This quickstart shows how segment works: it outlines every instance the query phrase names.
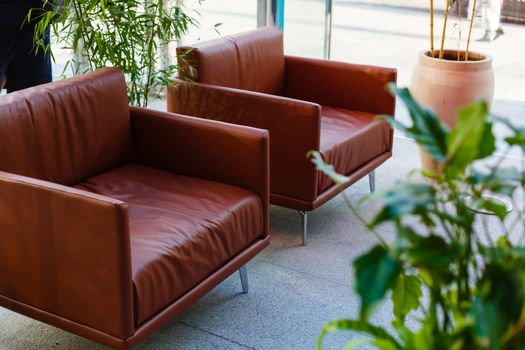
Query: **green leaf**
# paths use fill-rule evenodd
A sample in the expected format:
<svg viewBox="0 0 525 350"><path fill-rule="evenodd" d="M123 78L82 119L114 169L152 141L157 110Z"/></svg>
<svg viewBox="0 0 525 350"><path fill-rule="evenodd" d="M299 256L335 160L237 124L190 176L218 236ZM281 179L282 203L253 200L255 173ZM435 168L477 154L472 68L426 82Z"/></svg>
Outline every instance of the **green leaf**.
<svg viewBox="0 0 525 350"><path fill-rule="evenodd" d="M412 97L408 89L404 88L398 88L392 83L387 86L393 95L397 95L405 104L408 109L412 122L412 126L408 127L402 124L397 122L392 118L387 118L394 126L400 129L408 136L415 139L418 144L438 162L444 161L447 153L447 145L445 141L448 133L447 127L441 123L435 114L430 110L422 108Z"/></svg>
<svg viewBox="0 0 525 350"><path fill-rule="evenodd" d="M489 172L479 170L474 167L473 166L471 174L468 180L471 183L476 186L481 186L490 192L511 197L517 187L517 185L524 182L524 175L516 167L504 167L498 168Z"/></svg>
<svg viewBox="0 0 525 350"><path fill-rule="evenodd" d="M496 150L496 139L492 128L493 124L490 122L485 122L482 135L479 149L477 159L482 159L491 156Z"/></svg>
<svg viewBox="0 0 525 350"><path fill-rule="evenodd" d="M428 212L429 204L434 203L436 191L431 185L418 183L404 182L399 182L383 194L384 205L376 216L375 216L370 225L375 226L383 222L400 218L405 215L412 214L424 214Z"/></svg>
<svg viewBox="0 0 525 350"><path fill-rule="evenodd" d="M456 126L448 135L446 141L447 145L446 166L446 170L447 174L454 176L463 174L469 165L475 160L491 154L495 151L495 138L492 132L492 125L486 121L488 114L488 106L486 102L480 102L464 108L461 108L458 112L458 118Z"/></svg>
<svg viewBox="0 0 525 350"><path fill-rule="evenodd" d="M413 338L413 343L414 349L428 350L432 350L437 349L435 342L437 335L432 333L434 321L429 316L422 321L422 326L418 332L414 333Z"/></svg>
<svg viewBox="0 0 525 350"><path fill-rule="evenodd" d="M455 245L449 245L442 237L435 235L428 235L430 236L423 237L419 236L417 241L414 241L411 247L407 251L407 255L408 257L414 265L428 267L448 267L454 260L455 255L459 252Z"/></svg>
<svg viewBox="0 0 525 350"><path fill-rule="evenodd" d="M480 201L480 207L489 213L492 213L502 220L506 219L505 218L509 213L506 205L498 201L491 200L491 199L487 197L487 198L483 197Z"/></svg>
<svg viewBox="0 0 525 350"><path fill-rule="evenodd" d="M417 309L420 305L419 301L422 295L421 285L421 281L418 277L411 275L406 275L402 273L398 277L393 288L392 297L394 314L397 319L402 323L409 312Z"/></svg>
<svg viewBox="0 0 525 350"><path fill-rule="evenodd" d="M401 263L394 257L382 246L376 244L370 251L356 259L353 263L355 268L356 280L356 288L361 300L361 306L360 317L364 320L368 318L370 312L375 305L384 298L386 291L394 285L395 281L401 270Z"/></svg>
<svg viewBox="0 0 525 350"><path fill-rule="evenodd" d="M521 270L525 267L525 247L516 246L512 246L512 244L504 235L496 241L496 246L490 246L488 247L478 244L478 248L480 252L490 264L502 264L507 268Z"/></svg>
<svg viewBox="0 0 525 350"><path fill-rule="evenodd" d="M331 178L335 183L340 184L344 183L349 181L349 178L338 173L337 173L332 165L325 163L323 157L321 153L317 151L311 151L307 153L307 158L309 158L319 171Z"/></svg>
<svg viewBox="0 0 525 350"><path fill-rule="evenodd" d="M317 342L317 349L322 349L322 342L326 335L341 331L355 331L366 334L375 338L376 339L381 339L393 345L392 349L401 349L401 347L393 337L386 331L383 328L369 324L368 322L357 320L341 319L328 322L323 328Z"/></svg>
<svg viewBox="0 0 525 350"><path fill-rule="evenodd" d="M496 121L497 120L508 127L513 133L514 134L510 136L505 138L505 140L509 145L513 146L517 146L521 148L524 153L525 151L525 128L516 126L509 120L505 118L496 118Z"/></svg>
<svg viewBox="0 0 525 350"><path fill-rule="evenodd" d="M454 277L451 268L451 264L453 263L456 256L461 253L460 246L455 242L448 244L441 236L431 235L426 237L418 237L406 251L406 255L412 266L422 269L421 273L426 270L426 276L439 283L449 283Z"/></svg>
<svg viewBox="0 0 525 350"><path fill-rule="evenodd" d="M347 342L344 347L343 350L352 350L361 346L369 343L369 340L364 338L360 338L356 339L353 339Z"/></svg>
<svg viewBox="0 0 525 350"><path fill-rule="evenodd" d="M388 339L377 338L372 340L371 341L370 343L380 350L395 350L399 349L397 346Z"/></svg>
<svg viewBox="0 0 525 350"><path fill-rule="evenodd" d="M53 4L45 16L39 17L35 29L35 44L49 51L51 46L45 44L44 39L49 28L60 47L71 50L71 59L64 65L76 73L91 71L104 66L118 67L125 73L128 90L128 96L131 104L147 107L149 98L159 93L161 87L169 83L170 72L164 70L158 60L162 51L167 50L168 43L175 42L186 34L191 26L197 24L197 20L191 16L197 12L180 6L165 6L165 1L123 1L91 0L87 1L63 0L60 6Z"/></svg>
<svg viewBox="0 0 525 350"><path fill-rule="evenodd" d="M524 299L521 271L517 270L506 270L499 265L489 264L486 268L479 286L478 285L479 293L475 298L471 309L471 313L474 318L474 332L478 345L490 349L503 349L501 342L502 338L509 328L519 320L523 309Z"/></svg>

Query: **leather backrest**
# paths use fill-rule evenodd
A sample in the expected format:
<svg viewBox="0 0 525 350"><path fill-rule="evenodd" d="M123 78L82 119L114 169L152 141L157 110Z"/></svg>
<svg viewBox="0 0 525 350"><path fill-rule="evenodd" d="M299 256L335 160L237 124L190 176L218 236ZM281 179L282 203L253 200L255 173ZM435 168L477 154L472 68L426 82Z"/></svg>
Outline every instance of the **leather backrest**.
<svg viewBox="0 0 525 350"><path fill-rule="evenodd" d="M0 170L62 184L69 185L109 169L130 161L133 155L133 148L126 86L123 74L118 69L105 68L92 73L11 93L0 97Z"/></svg>
<svg viewBox="0 0 525 350"><path fill-rule="evenodd" d="M282 31L274 27L263 27L255 30L189 46L178 47L177 51L180 70L179 75L180 79L188 79L197 82L259 92L269 94L282 95L284 88L285 61L284 56Z"/></svg>

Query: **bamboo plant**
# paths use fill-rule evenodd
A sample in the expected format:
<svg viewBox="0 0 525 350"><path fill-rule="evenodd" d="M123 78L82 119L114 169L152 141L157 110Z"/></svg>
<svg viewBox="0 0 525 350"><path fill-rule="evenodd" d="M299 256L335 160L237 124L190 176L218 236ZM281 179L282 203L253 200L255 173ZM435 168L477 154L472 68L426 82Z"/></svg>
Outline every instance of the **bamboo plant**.
<svg viewBox="0 0 525 350"><path fill-rule="evenodd" d="M442 59L447 59L444 57L445 51L444 49L447 26L451 8L456 5L458 19L461 19L461 9L463 4L463 0L445 0L446 4L442 31L439 50L437 54L437 58ZM430 53L431 57L436 58L436 52L434 42L434 25L435 11L434 0L430 0ZM472 0L474 1L472 9L471 20L469 26L466 47L465 53L463 59L468 62L469 58L469 53L471 36L477 3L477 0ZM457 60L459 61L462 59L461 54L461 49L458 47L457 54Z"/></svg>
<svg viewBox="0 0 525 350"><path fill-rule="evenodd" d="M49 29L57 43L72 53L64 70L71 69L74 74L83 73L107 66L119 67L126 75L130 103L139 106L147 106L151 96L168 83L170 77L177 71L176 64L162 64L162 54L166 52L169 44L180 39L196 21L188 12L181 0L172 1L168 0L64 0L52 2L48 0L44 5L45 11L31 11L28 15L28 20L37 20L35 35L36 49L51 50L50 46L44 39Z"/></svg>

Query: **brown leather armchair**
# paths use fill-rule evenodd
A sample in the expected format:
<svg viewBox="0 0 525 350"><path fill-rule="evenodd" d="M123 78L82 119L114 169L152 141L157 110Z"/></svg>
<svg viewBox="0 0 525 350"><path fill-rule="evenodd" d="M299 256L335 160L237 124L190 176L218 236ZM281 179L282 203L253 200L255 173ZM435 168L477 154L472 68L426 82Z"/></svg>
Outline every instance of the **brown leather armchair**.
<svg viewBox="0 0 525 350"><path fill-rule="evenodd" d="M322 60L285 56L283 52L283 40L281 31L271 26L252 31L190 46L178 48L180 73L178 79L174 79L168 90L168 111L265 129L270 131L270 182L270 203L298 210L303 215L303 244L306 237L307 227L307 212L315 209L339 193L341 188L336 186L329 178L318 172L306 157L307 151L316 150L321 152L327 162L333 164L337 171L351 177L345 188L369 173L370 187L374 190L374 170L392 155L393 133L387 122L374 119L377 114L395 114L395 100L385 89L385 84L396 81L396 70L392 69Z"/></svg>
<svg viewBox="0 0 525 350"><path fill-rule="evenodd" d="M246 269L242 267L269 243L268 230L269 152L267 131L132 107L129 107L123 73L116 69L103 69L94 73L13 93L0 97L0 305L17 312L118 349L127 349L144 339L235 271L241 269L242 290L247 291Z"/></svg>

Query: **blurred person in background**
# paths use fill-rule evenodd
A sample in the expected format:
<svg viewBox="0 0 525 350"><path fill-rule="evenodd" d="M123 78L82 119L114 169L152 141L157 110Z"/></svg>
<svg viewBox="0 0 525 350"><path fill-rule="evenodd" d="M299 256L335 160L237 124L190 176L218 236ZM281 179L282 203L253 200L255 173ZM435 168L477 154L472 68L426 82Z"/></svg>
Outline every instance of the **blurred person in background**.
<svg viewBox="0 0 525 350"><path fill-rule="evenodd" d="M483 27L485 30L484 36L477 40L489 42L495 40L500 36L504 34L504 32L500 24L501 9L502 9L504 0L477 0L477 6L475 18L482 18ZM471 17L474 0L469 0L469 8L468 12L470 17Z"/></svg>
<svg viewBox="0 0 525 350"><path fill-rule="evenodd" d="M42 9L43 4L41 0L0 0L0 90L6 88L8 93L29 87L49 82L52 80L50 55L40 48L36 54L33 43L35 19L28 23L26 18L30 9ZM46 37L46 41L49 42L49 31ZM31 17L35 18L36 13Z"/></svg>

